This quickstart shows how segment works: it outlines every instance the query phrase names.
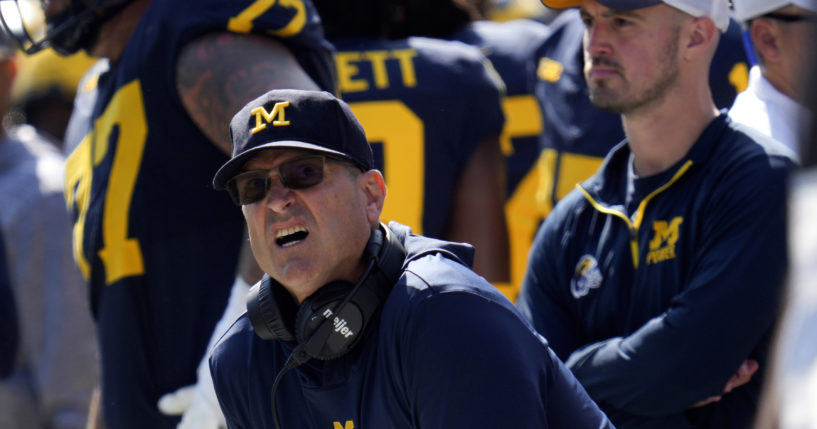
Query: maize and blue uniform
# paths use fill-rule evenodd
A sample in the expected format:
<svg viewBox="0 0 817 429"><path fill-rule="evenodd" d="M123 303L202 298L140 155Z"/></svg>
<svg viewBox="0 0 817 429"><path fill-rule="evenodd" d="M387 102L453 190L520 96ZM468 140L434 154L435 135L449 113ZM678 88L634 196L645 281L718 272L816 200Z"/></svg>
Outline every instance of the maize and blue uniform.
<svg viewBox="0 0 817 429"><path fill-rule="evenodd" d="M407 251L404 270L383 304L381 315L351 352L337 359L322 361L312 360L284 374L275 396L282 429L361 428L469 428L612 428L608 420L520 313L492 286L467 267L473 257L473 247L410 234L409 228L392 222L390 227ZM270 398L274 379L295 347L296 342L266 341L256 335L246 314L233 325L214 348L210 362L215 388L230 429L274 429Z"/></svg>
<svg viewBox="0 0 817 429"><path fill-rule="evenodd" d="M506 91L502 104L506 119L500 140L505 161L506 177L506 195L505 214L509 233L511 278L509 285L496 285L509 299L514 300L526 268L528 250L540 222L544 215L536 204L536 192L539 181L536 166L539 150L539 140L543 126L542 108L534 94L536 82L536 71L541 51L549 34L548 26L540 22L527 19L519 19L505 22L475 21L453 34L451 38L480 48L489 60L504 82Z"/></svg>
<svg viewBox="0 0 817 429"><path fill-rule="evenodd" d="M585 29L577 10L565 10L549 26L551 34L543 50L537 73L538 81L536 93L542 104L544 118L544 127L541 143L541 173L537 203L546 216L555 203L569 193L575 185L589 177L595 172L610 149L624 138L620 115L599 110L590 102L588 90L583 71L583 53L582 42ZM730 108L738 92L745 89L748 84L748 68L739 25L732 21L727 32L722 34L710 71L710 85L717 108Z"/></svg>
<svg viewBox="0 0 817 429"><path fill-rule="evenodd" d="M74 220L74 256L81 270L89 280L92 309L96 318L101 351L103 411L108 428L172 428L180 419L162 415L156 407L159 396L195 382L196 373L214 326L223 312L235 277L238 255L244 233L241 214L225 194L211 189L212 174L228 159L197 127L187 114L177 91L175 77L177 55L184 45L204 33L221 32L251 33L276 39L289 48L300 64L322 88L333 92L331 46L324 39L319 19L310 0L265 3L248 0L154 0L147 9L120 57L114 64L103 59L82 82L66 138L67 147L74 147L66 166L66 199Z"/></svg>
<svg viewBox="0 0 817 429"><path fill-rule="evenodd" d="M461 43L420 37L412 37L400 40L389 40L367 37L344 37L331 40L337 50L336 59L339 93L363 126L374 153L375 167L383 172L391 196L386 202L381 218L408 224L419 234L440 238L445 237L452 214L452 204L458 181L469 160L479 144L500 134L504 120L501 106L502 84L491 68L486 66L486 58L475 48Z"/></svg>
<svg viewBox="0 0 817 429"><path fill-rule="evenodd" d="M731 122L724 113L711 122L685 157L665 171L652 176L627 180L632 155L626 142L613 148L599 171L558 203L537 234L518 305L618 428L750 428L767 361L766 356L786 266L786 177L792 165L783 150L768 154L765 147L783 146L755 131ZM722 394L727 382L746 358L758 361L761 369L748 383L723 396L720 401L704 407L690 408L694 403Z"/></svg>

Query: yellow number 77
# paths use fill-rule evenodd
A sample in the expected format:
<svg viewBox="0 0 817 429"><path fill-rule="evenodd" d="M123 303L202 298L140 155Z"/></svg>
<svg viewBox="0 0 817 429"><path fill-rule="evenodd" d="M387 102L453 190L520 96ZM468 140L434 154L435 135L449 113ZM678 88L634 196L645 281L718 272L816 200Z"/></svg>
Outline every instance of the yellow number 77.
<svg viewBox="0 0 817 429"><path fill-rule="evenodd" d="M143 259L138 239L128 238L129 214L132 196L144 149L147 132L140 82L134 81L123 87L114 95L104 113L96 120L93 131L83 139L66 161L66 200L69 210L75 206L78 213L73 229L75 261L86 278L90 276L90 268L83 251L85 221L91 202L90 198L94 167L102 163L108 153L111 134L115 127L119 127L118 138L106 189L102 223L103 247L97 254L104 264L107 284L111 284L124 277L144 274Z"/></svg>

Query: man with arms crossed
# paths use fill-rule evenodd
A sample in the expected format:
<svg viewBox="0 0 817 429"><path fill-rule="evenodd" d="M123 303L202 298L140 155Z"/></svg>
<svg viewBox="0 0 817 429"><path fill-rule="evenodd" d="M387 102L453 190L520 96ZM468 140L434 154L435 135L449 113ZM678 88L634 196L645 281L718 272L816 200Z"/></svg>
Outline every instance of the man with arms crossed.
<svg viewBox="0 0 817 429"><path fill-rule="evenodd" d="M585 72L593 104L621 115L626 139L611 150L598 172L560 202L537 233L518 304L618 428L745 428L751 424L765 360L770 331L776 316L781 281L785 270L785 179L791 166L789 159L767 152L761 136L751 137L749 129L734 124L714 106L708 80L709 68L721 32L729 25L727 0L614 0L544 1L550 7L579 6L586 31L584 40Z"/></svg>

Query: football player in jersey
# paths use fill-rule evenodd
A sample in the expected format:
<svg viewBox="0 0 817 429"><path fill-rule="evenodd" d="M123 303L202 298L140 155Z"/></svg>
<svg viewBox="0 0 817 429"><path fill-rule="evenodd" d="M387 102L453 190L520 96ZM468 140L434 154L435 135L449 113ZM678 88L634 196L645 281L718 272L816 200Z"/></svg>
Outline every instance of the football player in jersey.
<svg viewBox="0 0 817 429"><path fill-rule="evenodd" d="M4 4L2 20L28 53L48 45L65 54L83 49L100 60L83 79L66 136L66 148L72 151L66 166L66 200L74 219L74 257L90 286L90 294L101 350L103 415L108 428L175 428L181 418L166 414L156 406L162 395L195 383L200 362L229 300L236 316L242 312L247 285L261 277L251 268L237 278L240 254L246 235L242 218L225 195L215 192L209 185L213 172L225 161L230 149L228 126L231 115L259 93L276 87L334 90L331 47L323 38L320 21L310 0L275 2L255 0L57 0L41 2L46 27L38 27L30 2L14 1ZM197 427L216 427L213 419L188 424ZM244 253L242 266L253 266L249 253ZM165 404L163 411L183 411L184 406L175 407ZM204 397L208 389L184 390ZM225 314L224 323L232 323L230 314ZM189 408L185 420L198 408Z"/></svg>
<svg viewBox="0 0 817 429"><path fill-rule="evenodd" d="M396 25L390 2L375 0L359 0L355 3L318 0L316 4L322 16L327 35L338 51L336 57L339 92L363 125L375 149L376 166L383 169L387 184L398 196L384 207L384 219L399 221L412 227L416 233L447 240L469 242L476 247L474 270L493 283L508 281L507 232L503 210L502 165L498 140L504 121L501 104L502 82L479 50L461 43L427 38L407 37L391 40L387 39L391 28Z"/></svg>
<svg viewBox="0 0 817 429"><path fill-rule="evenodd" d="M456 40L478 47L489 60L502 79L506 90L502 105L506 120L500 139L505 166L505 213L508 227L510 259L502 255L509 263L510 283L493 282L510 300L514 299L526 267L527 253L542 216L535 204L536 174L535 163L538 151L538 139L542 131L541 109L534 95L536 66L541 48L548 35L548 28L540 22L524 19L500 23L482 19L481 10L477 3L452 0L389 0L399 10L402 18L389 28L389 37L422 36Z"/></svg>
<svg viewBox="0 0 817 429"><path fill-rule="evenodd" d="M510 299L514 301L525 272L528 251L543 215L537 204L536 195L538 180L537 160L539 139L543 129L542 109L535 96L536 68L542 47L549 34L548 27L541 22L530 19L518 19L502 22L486 20L472 12L471 20L445 37L479 47L491 62L503 80L507 91L502 103L506 120L500 140L505 161L506 179L506 193L505 212L508 228L510 251L510 284L494 284ZM466 9L461 1L449 0L412 0L407 3L418 6L417 13L421 14L430 7L442 7Z"/></svg>

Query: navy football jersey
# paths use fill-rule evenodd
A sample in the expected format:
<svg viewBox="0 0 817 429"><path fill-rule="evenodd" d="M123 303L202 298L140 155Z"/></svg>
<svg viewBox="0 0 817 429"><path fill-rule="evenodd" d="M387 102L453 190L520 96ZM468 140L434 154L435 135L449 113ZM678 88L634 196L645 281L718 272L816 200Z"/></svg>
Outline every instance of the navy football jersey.
<svg viewBox="0 0 817 429"><path fill-rule="evenodd" d="M551 34L546 43L537 70L538 80L536 94L542 103L545 120L542 138L540 163L542 170L537 200L547 215L554 204L572 190L576 184L590 177L600 166L603 158L614 145L622 141L624 137L620 115L602 111L591 104L583 72L583 58L582 41L585 28L576 9L563 11L550 25ZM729 108L737 94L748 86L748 68L741 37L739 25L732 21L726 34L722 34L710 71L710 85L715 103L720 108Z"/></svg>
<svg viewBox="0 0 817 429"><path fill-rule="evenodd" d="M527 19L503 22L475 21L454 34L451 38L480 48L492 64L504 82L506 89L502 104L506 120L500 140L505 158L506 176L506 197L505 212L509 235L511 276L509 285L495 284L509 299L514 300L526 268L528 252L539 224L544 215L537 205L535 196L538 176L535 166L539 151L539 140L543 127L542 110L534 94L536 82L536 69L541 50L549 33L548 27L543 23Z"/></svg>
<svg viewBox="0 0 817 429"><path fill-rule="evenodd" d="M504 120L501 108L501 81L476 48L457 42L417 37L400 40L385 40L370 38L344 38L331 40L337 49L336 60L339 92L363 126L374 152L376 165L384 174L389 193L381 218L385 220L394 220L411 226L415 232L434 237L443 238L453 209L451 204L458 179L477 146L487 139L500 134Z"/></svg>
<svg viewBox="0 0 817 429"><path fill-rule="evenodd" d="M214 325L222 315L234 276L243 234L243 218L226 194L210 188L213 174L227 158L197 127L187 114L175 86L176 57L182 45L207 32L253 33L278 39L289 48L302 66L322 88L333 92L331 46L323 38L319 20L310 0L271 2L247 0L154 0L149 6L116 64L102 60L82 82L66 140L66 147L74 147L66 166L66 199L74 220L74 254L81 271L89 279L92 308L97 321L102 363L103 410L108 427L175 427L179 419L161 415L156 406L159 396L196 381L196 368L203 355Z"/></svg>

